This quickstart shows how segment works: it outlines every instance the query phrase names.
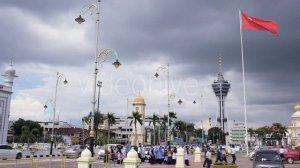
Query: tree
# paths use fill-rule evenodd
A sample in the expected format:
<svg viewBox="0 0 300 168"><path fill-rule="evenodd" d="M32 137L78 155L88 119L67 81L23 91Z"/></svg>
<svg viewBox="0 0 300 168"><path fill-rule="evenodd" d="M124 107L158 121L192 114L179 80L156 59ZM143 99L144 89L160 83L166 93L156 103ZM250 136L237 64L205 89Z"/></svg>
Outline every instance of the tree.
<svg viewBox="0 0 300 168"><path fill-rule="evenodd" d="M38 122L37 122L30 120L25 120L21 118L18 119L18 120L13 123L12 127L11 127L14 132L14 134L16 137L16 141L21 143L25 136L26 137L25 140L26 143L29 139L30 141L34 139L36 141L38 137L42 137L43 133L43 129ZM23 126L27 126L25 127L23 129Z"/></svg>
<svg viewBox="0 0 300 168"><path fill-rule="evenodd" d="M181 120L176 121L174 123L174 128L173 126L174 134L176 132L178 137L183 138L184 137L185 129L185 122Z"/></svg>
<svg viewBox="0 0 300 168"><path fill-rule="evenodd" d="M22 125L22 130L21 128L22 132L20 138L21 141L23 142L32 143L36 141L36 137L34 136L29 128L29 127L24 125L23 127Z"/></svg>
<svg viewBox="0 0 300 168"><path fill-rule="evenodd" d="M165 142L167 139L167 130L168 132L167 127L168 129L167 125L168 121L168 117L169 116L165 115L161 118L160 119L161 122L160 123L164 131L163 132L165 138Z"/></svg>
<svg viewBox="0 0 300 168"><path fill-rule="evenodd" d="M108 145L110 142L110 126L114 125L116 123L116 119L114 115L114 113L112 113L108 112L107 116L108 128Z"/></svg>
<svg viewBox="0 0 300 168"><path fill-rule="evenodd" d="M137 124L138 122L141 126L143 122L142 117L142 115L138 112L133 112L132 115L133 115L133 119L130 123L131 126L133 122L134 126L135 126L135 145L137 145Z"/></svg>
<svg viewBox="0 0 300 168"><path fill-rule="evenodd" d="M152 117L150 118L151 122L150 120L149 125L150 126L152 122L153 124L154 128L154 132L153 130L154 134L153 132L154 136L154 143L152 144L156 145L157 144L156 141L156 125L159 121L159 116L154 113Z"/></svg>
<svg viewBox="0 0 300 168"><path fill-rule="evenodd" d="M208 139L213 141L211 142L214 143L219 143L220 141L220 135L222 135L222 130L218 127L211 127L208 131Z"/></svg>
<svg viewBox="0 0 300 168"><path fill-rule="evenodd" d="M85 116L82 118L83 124L84 122L87 126L88 124L89 130L90 132L91 128L91 125L92 113L90 112L91 113L87 116Z"/></svg>
<svg viewBox="0 0 300 168"><path fill-rule="evenodd" d="M95 137L95 143L96 141L95 145L99 144L97 143L98 141L97 142L98 134L98 130L99 124L103 124L104 119L104 115L102 114L98 111L97 110L94 114L94 123Z"/></svg>
<svg viewBox="0 0 300 168"><path fill-rule="evenodd" d="M250 136L250 141L252 138L254 134L255 136L255 130L251 128L248 128L248 132ZM250 148L251 146L251 142L249 146Z"/></svg>
<svg viewBox="0 0 300 168"><path fill-rule="evenodd" d="M268 140L267 139L266 135L268 134L269 136L271 133L271 129L267 126L262 126L264 127L260 127L255 130L256 135L257 133L258 139L262 142L264 143L262 145L268 144L268 142L264 140ZM271 145L270 143L269 145Z"/></svg>
<svg viewBox="0 0 300 168"><path fill-rule="evenodd" d="M186 123L186 127L187 141L186 139L187 142L185 143L188 143L191 135L195 135L195 130L194 123Z"/></svg>
<svg viewBox="0 0 300 168"><path fill-rule="evenodd" d="M287 127L286 127L279 123L273 123L271 127L272 137L271 135L272 139L274 139L280 142L281 146L282 144L282 139L285 135L286 136L287 131Z"/></svg>

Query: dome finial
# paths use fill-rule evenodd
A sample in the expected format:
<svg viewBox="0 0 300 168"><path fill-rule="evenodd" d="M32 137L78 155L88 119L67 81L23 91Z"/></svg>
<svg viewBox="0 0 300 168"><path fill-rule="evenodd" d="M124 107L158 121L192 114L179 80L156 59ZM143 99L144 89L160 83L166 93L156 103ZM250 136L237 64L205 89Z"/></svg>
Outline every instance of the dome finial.
<svg viewBox="0 0 300 168"><path fill-rule="evenodd" d="M298 101L297 104L294 108L296 111L300 111L300 105Z"/></svg>

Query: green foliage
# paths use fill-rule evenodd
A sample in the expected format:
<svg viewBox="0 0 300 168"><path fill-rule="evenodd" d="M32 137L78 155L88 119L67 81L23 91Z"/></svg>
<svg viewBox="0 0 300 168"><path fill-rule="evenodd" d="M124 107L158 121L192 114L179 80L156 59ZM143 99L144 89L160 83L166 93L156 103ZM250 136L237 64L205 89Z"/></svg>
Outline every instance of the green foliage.
<svg viewBox="0 0 300 168"><path fill-rule="evenodd" d="M18 120L14 122L12 126L12 130L14 131L14 135L16 136L16 142L34 142L41 139L42 136L43 138L43 129L38 122L33 121L29 120L25 120L20 118Z"/></svg>

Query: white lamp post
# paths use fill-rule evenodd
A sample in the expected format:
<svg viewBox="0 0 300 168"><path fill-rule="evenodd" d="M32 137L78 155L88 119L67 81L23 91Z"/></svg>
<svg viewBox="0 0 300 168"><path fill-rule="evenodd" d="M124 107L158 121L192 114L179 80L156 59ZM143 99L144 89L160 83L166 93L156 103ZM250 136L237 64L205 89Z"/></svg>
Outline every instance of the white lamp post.
<svg viewBox="0 0 300 168"><path fill-rule="evenodd" d="M98 5L94 4L93 3L88 5L84 6L80 12L80 15L74 20L80 24L84 22L86 20L80 16L88 11L92 12L91 13L91 15L95 14L97 15L96 24L96 49L95 60L94 77L93 88L92 107L92 117L91 121L90 140L90 150L93 157L94 153L93 147L94 145L94 138L95 134L94 129L94 114L96 110L96 98L97 78L99 64L101 67L101 63L107 61L109 57L116 57L116 61L112 64L117 68L122 65L121 64L118 60L118 56L115 50L111 49L107 49L103 50L100 52L98 52L99 42L99 32L100 22L99 24L100 16L100 0L98 0Z"/></svg>
<svg viewBox="0 0 300 168"><path fill-rule="evenodd" d="M170 100L169 85L169 64L165 65L163 65L158 68L156 74L154 76L157 78L159 76L158 72L161 71L164 73L166 73L167 77L167 95L168 107L167 112L168 114L167 113L168 118L167 133L167 141L169 146L170 137L168 136L170 136L169 129L170 125L169 127L170 121L169 117L170 109Z"/></svg>
<svg viewBox="0 0 300 168"><path fill-rule="evenodd" d="M67 78L62 74L61 75L58 71L57 73L56 83L55 92L53 106L53 121L52 125L51 138L50 155L52 155L53 150L54 136L54 132L55 118L56 108L56 104L57 94L58 86L62 81L65 85L66 84L69 82L65 79ZM47 105L45 105L44 108L47 108Z"/></svg>

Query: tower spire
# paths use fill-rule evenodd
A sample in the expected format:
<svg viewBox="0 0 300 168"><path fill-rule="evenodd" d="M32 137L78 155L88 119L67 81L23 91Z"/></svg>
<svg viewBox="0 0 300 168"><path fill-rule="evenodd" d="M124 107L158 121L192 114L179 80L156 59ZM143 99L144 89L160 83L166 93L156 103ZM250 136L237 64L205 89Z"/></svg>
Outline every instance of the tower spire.
<svg viewBox="0 0 300 168"><path fill-rule="evenodd" d="M219 66L218 79L220 81L224 80L222 68L222 54L219 54L219 65L218 63Z"/></svg>

